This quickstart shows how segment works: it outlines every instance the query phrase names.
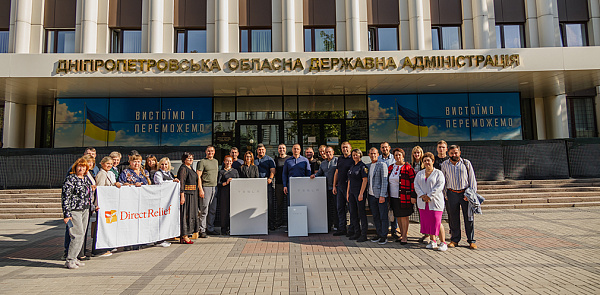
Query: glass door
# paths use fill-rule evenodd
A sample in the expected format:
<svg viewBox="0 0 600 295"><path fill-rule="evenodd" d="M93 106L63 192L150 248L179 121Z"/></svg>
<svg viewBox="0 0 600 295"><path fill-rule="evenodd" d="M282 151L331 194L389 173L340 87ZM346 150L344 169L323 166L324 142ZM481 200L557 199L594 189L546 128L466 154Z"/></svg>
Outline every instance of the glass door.
<svg viewBox="0 0 600 295"><path fill-rule="evenodd" d="M282 124L278 122L252 123L245 123L243 122L238 124L238 134L236 138L238 139L237 146L240 153L240 157L247 151L252 151L256 158L256 149L258 144L260 143L264 144L267 151L267 155L273 157L277 155L277 148L279 143L283 141L282 134Z"/></svg>
<svg viewBox="0 0 600 295"><path fill-rule="evenodd" d="M317 122L309 122L301 123L301 136L303 149L310 147L317 151L319 146L324 145L333 146L335 155L341 153L340 145L344 140L346 134L343 134L344 126L344 121L330 120L331 123Z"/></svg>

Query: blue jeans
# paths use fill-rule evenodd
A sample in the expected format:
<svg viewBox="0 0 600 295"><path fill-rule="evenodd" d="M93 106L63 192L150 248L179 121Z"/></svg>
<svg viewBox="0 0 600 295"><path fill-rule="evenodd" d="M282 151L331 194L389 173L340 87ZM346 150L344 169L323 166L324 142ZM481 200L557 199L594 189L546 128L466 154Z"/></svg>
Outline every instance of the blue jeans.
<svg viewBox="0 0 600 295"><path fill-rule="evenodd" d="M353 232L355 236L356 235L366 236L368 228L368 225L366 211L366 198L365 196L361 202L358 199L359 192L354 192L350 189L349 196L350 218L350 227L349 232Z"/></svg>
<svg viewBox="0 0 600 295"><path fill-rule="evenodd" d="M376 196L369 195L369 202L370 208L372 212L374 225L375 225L377 235L380 237L387 237L388 233L389 224L388 215L388 198L386 198L384 203L379 203L379 197L374 197Z"/></svg>
<svg viewBox="0 0 600 295"><path fill-rule="evenodd" d="M347 220L346 216L348 208L348 205L346 197L346 192L347 188L342 186L345 186L344 185L338 186L337 187L337 204L338 226L338 231L346 232L347 224Z"/></svg>

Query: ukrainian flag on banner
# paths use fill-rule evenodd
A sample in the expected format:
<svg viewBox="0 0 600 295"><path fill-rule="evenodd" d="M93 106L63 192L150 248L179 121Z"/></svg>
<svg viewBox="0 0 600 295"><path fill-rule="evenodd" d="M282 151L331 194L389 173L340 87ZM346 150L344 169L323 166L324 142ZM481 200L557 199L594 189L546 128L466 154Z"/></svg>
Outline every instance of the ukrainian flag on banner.
<svg viewBox="0 0 600 295"><path fill-rule="evenodd" d="M115 141L116 133L113 129L110 123L106 118L100 114L90 110L86 108L86 121L85 132L84 134L94 139L102 141Z"/></svg>
<svg viewBox="0 0 600 295"><path fill-rule="evenodd" d="M428 137L428 128L415 112L407 108L403 107L397 103L398 117L398 130L408 135L418 137L419 135L422 137Z"/></svg>

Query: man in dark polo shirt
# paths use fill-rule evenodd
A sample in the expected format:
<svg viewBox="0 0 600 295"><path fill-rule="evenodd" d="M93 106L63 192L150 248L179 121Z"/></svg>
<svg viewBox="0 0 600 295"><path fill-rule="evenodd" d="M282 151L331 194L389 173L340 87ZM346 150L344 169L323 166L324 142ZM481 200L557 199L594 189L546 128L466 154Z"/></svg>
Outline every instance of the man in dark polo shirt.
<svg viewBox="0 0 600 295"><path fill-rule="evenodd" d="M275 207L276 201L274 197L274 178L276 171L276 167L275 162L270 156L266 155L266 148L263 143L259 143L257 147L257 156L254 164L259 167L259 178L267 178L267 185L268 207L268 214L269 230L275 230L276 226Z"/></svg>
<svg viewBox="0 0 600 295"><path fill-rule="evenodd" d="M347 199L347 189L348 171L354 166L354 162L351 156L351 146L349 142L343 142L341 146L342 155L338 157L337 165L333 182L333 192L337 197L338 226L338 230L334 232L334 236L348 235L346 213L348 208Z"/></svg>

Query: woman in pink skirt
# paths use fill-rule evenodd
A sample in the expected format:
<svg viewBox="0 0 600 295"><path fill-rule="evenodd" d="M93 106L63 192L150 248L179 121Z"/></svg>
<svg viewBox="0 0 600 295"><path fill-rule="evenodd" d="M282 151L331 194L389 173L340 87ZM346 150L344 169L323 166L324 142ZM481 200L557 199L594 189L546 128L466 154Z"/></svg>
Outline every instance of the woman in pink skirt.
<svg viewBox="0 0 600 295"><path fill-rule="evenodd" d="M432 249L436 249L440 251L446 251L448 247L445 241L444 231L440 231L441 221L444 208L444 198L443 191L445 187L445 178L443 174L440 170L433 167L435 160L434 154L427 152L422 158L424 169L418 172L415 178L414 186L417 196L417 205L419 209L421 228L421 233L429 235L431 240L425 248ZM439 235L439 248L435 237Z"/></svg>

